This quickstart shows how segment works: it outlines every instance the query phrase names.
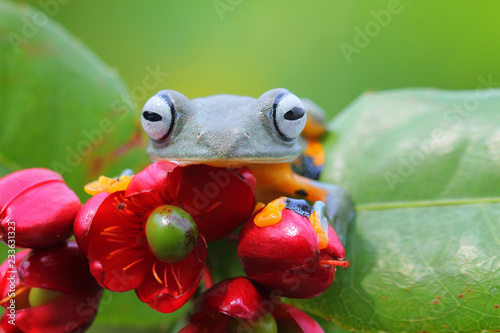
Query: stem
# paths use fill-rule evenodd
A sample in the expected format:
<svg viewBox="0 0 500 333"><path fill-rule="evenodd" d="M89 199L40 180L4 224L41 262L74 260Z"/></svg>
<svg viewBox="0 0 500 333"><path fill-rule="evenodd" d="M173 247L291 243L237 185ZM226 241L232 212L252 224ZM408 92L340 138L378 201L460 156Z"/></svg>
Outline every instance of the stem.
<svg viewBox="0 0 500 333"><path fill-rule="evenodd" d="M340 266L344 267L346 270L349 266L351 261L347 260L319 260L319 264L321 265Z"/></svg>
<svg viewBox="0 0 500 333"><path fill-rule="evenodd" d="M205 289L207 289L211 288L214 284L213 278L209 267L207 263L205 263L205 265L203 273L203 279L205 287Z"/></svg>

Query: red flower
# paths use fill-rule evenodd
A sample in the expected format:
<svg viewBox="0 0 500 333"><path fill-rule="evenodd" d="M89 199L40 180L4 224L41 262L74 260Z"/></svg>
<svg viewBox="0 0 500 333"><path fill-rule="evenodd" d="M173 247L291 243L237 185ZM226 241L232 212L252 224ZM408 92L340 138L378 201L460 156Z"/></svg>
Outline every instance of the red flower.
<svg viewBox="0 0 500 333"><path fill-rule="evenodd" d="M67 187L63 179L58 173L45 169L33 168L12 173L0 179L0 235L3 242L10 246L21 247L44 247L62 243L71 236L74 219L81 205L79 200L75 193Z"/></svg>
<svg viewBox="0 0 500 333"><path fill-rule="evenodd" d="M103 192L90 199L83 207L76 219L74 232L78 243L89 259L92 273L104 288L120 292L135 289L137 296L151 307L161 312L172 312L181 307L193 294L200 281L207 252L205 240L214 240L230 232L248 218L254 208L255 178L247 168L237 170L217 168L203 165L195 165L184 167L164 161L152 164L135 176L125 191ZM171 230L172 214L180 214L174 220L183 220ZM170 247L171 243L178 243L182 250L180 254ZM185 229L185 235L170 234Z"/></svg>
<svg viewBox="0 0 500 333"><path fill-rule="evenodd" d="M278 296L261 291L248 279L244 277L237 277L220 282L202 294L195 302L191 323L182 329L179 333L190 333L209 332L214 333L237 332L271 332L324 333L319 324L306 314L290 305L282 304Z"/></svg>
<svg viewBox="0 0 500 333"><path fill-rule="evenodd" d="M283 197L268 204L264 209L257 212L245 225L240 234L238 248L238 256L245 272L248 276L267 290L278 290L283 297L298 298L310 298L318 295L327 290L332 283L335 275L335 266L348 266L349 262L343 260L345 256L345 251L337 235L326 219L323 202L318 202L312 208L303 200L288 199Z"/></svg>
<svg viewBox="0 0 500 333"><path fill-rule="evenodd" d="M50 248L34 250L25 250L15 254L15 259L11 257L0 266L0 291L1 305L7 309L0 322L0 327L6 332L28 332L32 333L45 332L81 332L90 326L95 317L102 290L90 273L87 259L81 252L75 242L71 242Z"/></svg>

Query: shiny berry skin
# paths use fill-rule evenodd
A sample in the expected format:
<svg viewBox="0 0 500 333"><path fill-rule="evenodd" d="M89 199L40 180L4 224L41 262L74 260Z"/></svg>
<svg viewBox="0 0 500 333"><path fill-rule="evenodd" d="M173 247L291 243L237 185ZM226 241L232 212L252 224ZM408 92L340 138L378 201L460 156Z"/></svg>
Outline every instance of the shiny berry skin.
<svg viewBox="0 0 500 333"><path fill-rule="evenodd" d="M146 237L150 248L155 256L162 262L171 263L180 262L190 254L194 247L198 238L198 228L193 218L184 210L178 207L171 205L162 205L153 210L147 220L145 230Z"/></svg>
<svg viewBox="0 0 500 333"><path fill-rule="evenodd" d="M307 210L290 209L283 207L280 212L281 216L278 223L262 227L256 226L255 219L259 216L260 210L246 223L240 234L238 249L238 257L243 268L248 277L269 291L278 291L281 296L292 298L309 298L317 296L327 290L333 282L336 265L348 266L348 261L337 260L344 256L344 250L332 227L328 225L328 243L320 249L320 238L310 219L311 213Z"/></svg>

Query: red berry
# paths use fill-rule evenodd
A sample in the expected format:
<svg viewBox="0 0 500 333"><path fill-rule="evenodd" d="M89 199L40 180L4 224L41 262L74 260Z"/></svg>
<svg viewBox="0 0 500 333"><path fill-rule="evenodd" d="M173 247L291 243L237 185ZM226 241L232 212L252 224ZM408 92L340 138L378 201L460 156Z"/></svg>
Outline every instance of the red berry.
<svg viewBox="0 0 500 333"><path fill-rule="evenodd" d="M335 266L348 266L348 261L343 261L344 251L333 228L328 225L328 233L321 231L321 227L315 229L312 216L324 218L314 210L311 214L311 209L304 200L279 199L278 205L274 202L269 204L264 210L258 211L245 225L240 235L238 250L240 262L246 274L256 282L269 291L278 291L281 296L293 298L310 298L318 295L327 290L333 281L335 273ZM263 227L256 225L255 220L263 220L261 212L266 213L266 208L273 215L274 223ZM327 242L320 246L320 237L326 238Z"/></svg>

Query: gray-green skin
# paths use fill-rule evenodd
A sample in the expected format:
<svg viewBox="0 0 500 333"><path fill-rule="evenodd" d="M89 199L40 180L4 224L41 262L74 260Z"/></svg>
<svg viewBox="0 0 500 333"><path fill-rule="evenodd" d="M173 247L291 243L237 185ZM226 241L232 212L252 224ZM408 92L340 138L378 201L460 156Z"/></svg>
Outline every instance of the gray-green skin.
<svg viewBox="0 0 500 333"><path fill-rule="evenodd" d="M170 160L182 163L201 163L222 166L244 165L254 163L278 163L292 161L298 157L305 147L305 143L298 135L290 140L284 140L276 131L272 117L273 104L278 95L287 97L289 104L304 109L302 101L285 89L278 88L271 90L256 98L232 95L217 95L190 100L179 92L168 90L160 91L147 102L143 111L159 111L167 106L161 100L162 96L168 95L174 106L176 113L175 124L167 140L150 140L146 153L154 160ZM306 110L308 114L298 121L286 121L299 128L296 132L300 134L310 110ZM317 105L313 112L315 117L324 117ZM143 125L147 133L147 121L142 116ZM166 124L162 124L164 128L157 130L165 132ZM308 105L314 105L308 101Z"/></svg>
<svg viewBox="0 0 500 333"><path fill-rule="evenodd" d="M150 139L146 150L152 160L168 160L183 164L205 164L223 167L239 167L245 165L265 163L282 163L294 161L305 149L305 141L299 136L306 123L306 117L311 117L320 122L325 122L325 115L321 108L307 99L300 99L285 89L277 88L266 92L257 98L231 95L219 95L190 99L178 92L171 90L162 90L148 100L143 109L141 119L143 127ZM347 223L335 220L352 220L353 212L352 203L347 193L340 187L311 180L314 186L328 190L326 202L329 219L342 240ZM305 111L303 116L293 120L284 120L284 114L294 108Z"/></svg>

